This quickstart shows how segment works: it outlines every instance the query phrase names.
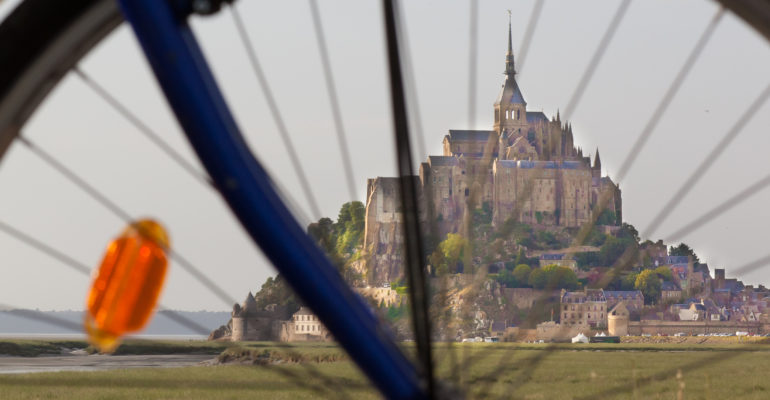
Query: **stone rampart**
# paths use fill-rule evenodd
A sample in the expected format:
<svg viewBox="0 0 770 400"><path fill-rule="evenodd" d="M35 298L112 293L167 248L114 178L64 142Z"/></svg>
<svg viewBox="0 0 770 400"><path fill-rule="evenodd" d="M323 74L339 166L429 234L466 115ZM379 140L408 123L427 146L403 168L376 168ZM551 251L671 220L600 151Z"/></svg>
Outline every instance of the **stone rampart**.
<svg viewBox="0 0 770 400"><path fill-rule="evenodd" d="M760 323L721 321L717 322L707 321L656 321L645 320L630 322L628 326L628 335L637 336L644 334L655 335L673 335L679 333L690 335L717 333L722 333L733 334L736 332L747 332L753 334L759 334L767 332L765 327Z"/></svg>

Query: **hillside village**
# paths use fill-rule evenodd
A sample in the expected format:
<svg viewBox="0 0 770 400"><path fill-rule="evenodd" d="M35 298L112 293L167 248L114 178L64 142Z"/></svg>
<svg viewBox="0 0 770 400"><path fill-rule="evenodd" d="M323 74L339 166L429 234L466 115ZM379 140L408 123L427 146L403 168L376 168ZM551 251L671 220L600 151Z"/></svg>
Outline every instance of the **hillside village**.
<svg viewBox="0 0 770 400"><path fill-rule="evenodd" d="M660 241L641 240L635 227L623 221L621 189L603 172L598 148L592 156L575 147L572 126L557 113L549 119L542 111L530 111L518 84L509 25L504 82L494 106L493 130L450 130L443 138L443 155L427 157L415 179L422 205L419 217L427 244L426 258L435 311L434 335L437 340L458 341L479 337L495 337L501 340L565 340L577 334L604 333L612 335L747 333L758 334L770 333L770 289L745 285L735 278L726 278L724 269L713 270L684 242L672 247ZM336 221L326 217L308 226L308 232L328 255L346 281L371 304L376 313L390 322L398 338L410 339L402 249L403 240L397 178L379 177L368 180L366 202L351 201L342 206ZM249 294L243 303L234 305L229 322L210 335L215 340L325 341L334 339L307 307L302 307L280 277L269 279L255 295Z"/></svg>

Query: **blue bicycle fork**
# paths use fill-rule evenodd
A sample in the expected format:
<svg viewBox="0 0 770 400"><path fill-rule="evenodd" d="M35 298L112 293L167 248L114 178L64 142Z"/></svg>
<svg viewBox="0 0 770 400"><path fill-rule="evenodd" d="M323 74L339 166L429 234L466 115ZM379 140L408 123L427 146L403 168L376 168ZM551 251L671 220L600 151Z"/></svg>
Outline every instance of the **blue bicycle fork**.
<svg viewBox="0 0 770 400"><path fill-rule="evenodd" d="M278 195L269 177L247 146L227 106L192 32L187 23L188 12L175 6L184 1L142 0L118 0L125 18L131 25L170 105L200 159L222 195L250 235L300 297L315 313L363 371L386 397L394 399L421 399L427 396L415 368L387 335L363 300L350 289L330 262L294 218Z"/></svg>

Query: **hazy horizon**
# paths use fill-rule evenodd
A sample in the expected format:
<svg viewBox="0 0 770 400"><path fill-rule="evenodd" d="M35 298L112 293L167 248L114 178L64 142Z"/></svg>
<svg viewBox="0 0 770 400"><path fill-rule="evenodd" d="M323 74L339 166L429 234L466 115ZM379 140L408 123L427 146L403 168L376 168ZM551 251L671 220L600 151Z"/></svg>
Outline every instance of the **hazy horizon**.
<svg viewBox="0 0 770 400"><path fill-rule="evenodd" d="M168 226L174 248L198 266L238 302L275 273L215 193L185 174L72 75L65 78L24 129L25 134L136 216L156 216ZM641 232L769 82L770 54L766 41L728 12L632 168L621 183L624 218ZM571 120L576 143L587 155L599 147L605 175L615 176L632 145L718 7L714 1L633 1ZM424 138L430 155L441 154L441 140L449 129L492 129L492 106L502 83L508 27L507 9L512 9L514 53L517 57L534 1L480 1L475 124L468 124L468 2L403 2ZM308 2L237 3L324 214L335 219L339 208L348 198ZM355 170L357 200L364 201L366 178L395 175L381 12L377 1L347 1L319 3ZM13 145L0 164L0 220L19 228L91 266L97 265L108 242L123 229L123 223L48 168L21 146ZM547 0L518 80L529 111L544 111L549 118L564 109L618 5L597 0L578 2ZM197 18L193 24L231 106L255 153L308 214L309 210L227 11L210 18ZM199 165L157 89L130 31L124 25L80 65L191 161ZM662 239L770 172L766 159L770 113L766 104L650 239ZM0 282L0 304L33 309L82 309L89 281L66 266L0 233L5 275ZM710 267L732 269L769 254L763 240L770 220L770 191L765 190L696 231L668 243L687 242ZM161 301L166 307L183 310L226 310L230 308L173 263ZM747 284L770 283L770 270L761 269L741 277ZM14 2L1 4L3 16Z"/></svg>

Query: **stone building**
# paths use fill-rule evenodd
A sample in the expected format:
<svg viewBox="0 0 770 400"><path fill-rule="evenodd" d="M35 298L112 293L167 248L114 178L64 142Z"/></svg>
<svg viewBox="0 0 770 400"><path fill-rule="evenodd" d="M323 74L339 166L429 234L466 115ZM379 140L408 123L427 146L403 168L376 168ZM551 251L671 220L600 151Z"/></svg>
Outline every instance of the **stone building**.
<svg viewBox="0 0 770 400"><path fill-rule="evenodd" d="M332 341L333 338L331 334L322 323L318 317L314 315L311 310L305 307L301 307L298 311L294 313L289 321L281 321L278 331L276 335L279 341L284 342L298 342L302 341L307 342L319 342Z"/></svg>
<svg viewBox="0 0 770 400"><path fill-rule="evenodd" d="M679 300L682 296L682 290L674 282L666 281L662 281L661 284L661 301L667 302Z"/></svg>
<svg viewBox="0 0 770 400"><path fill-rule="evenodd" d="M258 309L256 300L250 291L242 306L236 303L233 308L231 321L232 325L231 341L270 340L272 331L272 324L274 317L270 312Z"/></svg>
<svg viewBox="0 0 770 400"><path fill-rule="evenodd" d="M263 309L259 309L257 302L253 295L250 292L242 304L234 304L230 319L227 324L222 326L211 332L208 340L241 341L254 341L277 340L276 329L278 324L288 316L288 311L285 307L274 304L269 305Z"/></svg>
<svg viewBox="0 0 770 400"><path fill-rule="evenodd" d="M607 306L607 302L602 289L586 289L576 292L570 292L563 289L561 293L560 302L560 324L566 326L576 326L588 328L593 327L604 327L606 322Z"/></svg>
<svg viewBox="0 0 770 400"><path fill-rule="evenodd" d="M603 290L607 303L607 309L611 309L620 302L625 302L625 307L632 312L636 311L637 312L641 311L644 306L644 296L641 291L637 290L623 291L613 291Z"/></svg>
<svg viewBox="0 0 770 400"><path fill-rule="evenodd" d="M539 264L541 268L550 265L557 265L563 267L569 268L576 273L578 270L577 261L570 255L563 253L543 253L539 258Z"/></svg>
<svg viewBox="0 0 770 400"><path fill-rule="evenodd" d="M430 157L420 165L418 185L423 206L420 217L426 231L436 238L442 238L448 233L461 232L475 209L486 207L492 211L492 224L498 227L510 219L537 226L579 227L591 219L594 206L601 204L615 215L617 225L622 221L621 191L608 177L603 177L598 148L592 161L575 147L571 123L561 121L559 113L550 119L542 112L529 110L517 80L509 25L508 49L505 62L505 80L493 107L494 121L493 130L450 130L443 140L443 155ZM402 265L399 199L396 178L378 178L368 180L367 189L365 249L369 258L369 268L374 271L370 282L376 284L394 280L401 275Z"/></svg>

